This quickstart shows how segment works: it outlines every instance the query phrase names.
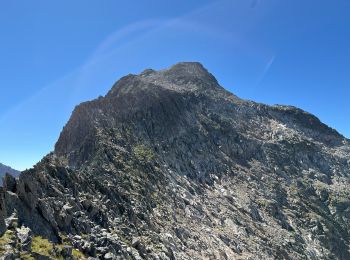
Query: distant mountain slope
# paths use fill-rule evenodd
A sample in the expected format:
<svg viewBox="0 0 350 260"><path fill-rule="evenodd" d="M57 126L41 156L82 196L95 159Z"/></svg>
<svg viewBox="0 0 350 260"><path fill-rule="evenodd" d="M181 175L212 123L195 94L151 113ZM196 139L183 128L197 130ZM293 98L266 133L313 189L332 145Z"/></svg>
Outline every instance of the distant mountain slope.
<svg viewBox="0 0 350 260"><path fill-rule="evenodd" d="M86 256L95 259L223 259L343 259L350 260L350 142L335 130L327 126L314 116L298 108L287 106L270 106L241 99L225 90L200 63L178 63L167 70L156 71L149 69L138 75L128 75L119 80L106 96L78 105L61 133L54 150L33 168L23 172L18 179L6 178L0 194L0 232L5 233L0 247L7 255L7 259L16 259L24 253L35 259L47 259L43 255L70 260L71 246ZM34 251L44 243L48 251Z"/></svg>
<svg viewBox="0 0 350 260"><path fill-rule="evenodd" d="M20 174L20 171L18 171L14 169L12 169L12 168L1 163L0 164L0 185L2 185L2 180L6 173L8 173L16 177Z"/></svg>

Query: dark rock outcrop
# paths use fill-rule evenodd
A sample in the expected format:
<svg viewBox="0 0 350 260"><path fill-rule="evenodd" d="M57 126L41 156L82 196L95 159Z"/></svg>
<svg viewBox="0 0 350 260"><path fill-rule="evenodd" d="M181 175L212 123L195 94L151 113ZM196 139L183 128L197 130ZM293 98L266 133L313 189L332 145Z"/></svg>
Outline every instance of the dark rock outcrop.
<svg viewBox="0 0 350 260"><path fill-rule="evenodd" d="M139 75L129 75L119 80L106 96L81 104L75 108L71 118L61 133L54 152L48 155L32 169L23 172L17 181L6 177L3 204L5 218L17 211L19 224L29 227L34 234L47 238L54 243L61 244L65 241L87 256L114 259L120 258L149 259L349 259L350 223L350 141L324 124L314 116L297 108L284 106L269 106L240 99L222 88L214 77L200 63L179 63L169 69L160 71L147 70Z"/></svg>

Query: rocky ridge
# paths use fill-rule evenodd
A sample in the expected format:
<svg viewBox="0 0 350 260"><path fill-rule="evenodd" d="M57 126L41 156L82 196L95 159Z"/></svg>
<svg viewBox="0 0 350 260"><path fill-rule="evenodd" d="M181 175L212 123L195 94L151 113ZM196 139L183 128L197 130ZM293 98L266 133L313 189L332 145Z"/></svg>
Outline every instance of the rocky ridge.
<svg viewBox="0 0 350 260"><path fill-rule="evenodd" d="M0 185L2 185L2 180L5 176L7 173L13 175L11 176L18 177L20 173L20 172L14 169L13 169L10 167L0 163Z"/></svg>
<svg viewBox="0 0 350 260"><path fill-rule="evenodd" d="M215 78L200 63L180 63L163 71L146 70L138 75L129 75L119 80L105 96L79 105L75 108L69 121L62 131L54 150L32 169L23 172L17 180L8 175L5 179L0 201L0 230L4 234L0 241L0 250L10 258L25 254L29 257L65 255L69 258L136 259L349 259L350 203L349 179L350 169L350 141L309 113L291 106L270 106L240 99L220 86ZM31 246L19 237L30 233ZM37 250L39 243L48 250ZM15 219L17 224L13 227L11 219Z"/></svg>

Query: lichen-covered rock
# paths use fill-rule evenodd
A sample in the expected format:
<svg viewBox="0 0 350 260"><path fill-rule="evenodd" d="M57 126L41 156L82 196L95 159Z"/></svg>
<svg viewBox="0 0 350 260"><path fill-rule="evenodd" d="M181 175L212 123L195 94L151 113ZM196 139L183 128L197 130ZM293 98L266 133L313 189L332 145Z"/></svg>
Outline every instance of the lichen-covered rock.
<svg viewBox="0 0 350 260"><path fill-rule="evenodd" d="M22 226L21 228L17 228L16 230L17 234L17 237L19 241L21 250L24 251L29 251L31 250L32 242L32 232L29 227Z"/></svg>

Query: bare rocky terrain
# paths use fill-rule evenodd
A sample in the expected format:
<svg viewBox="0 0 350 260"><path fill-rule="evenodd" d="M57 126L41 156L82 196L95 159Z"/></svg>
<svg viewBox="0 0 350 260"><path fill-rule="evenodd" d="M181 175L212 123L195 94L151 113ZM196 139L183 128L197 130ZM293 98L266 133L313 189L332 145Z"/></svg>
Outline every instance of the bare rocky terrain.
<svg viewBox="0 0 350 260"><path fill-rule="evenodd" d="M69 121L63 129L53 152L49 154L33 168L23 172L17 180L7 174L1 191L0 210L0 254L7 259L131 259L350 259L350 178L350 141L309 113L291 106L270 106L241 99L222 88L217 81L200 63L177 63L167 70L156 71L149 69L138 75L129 75L120 79L105 96L79 105L75 108Z"/></svg>

